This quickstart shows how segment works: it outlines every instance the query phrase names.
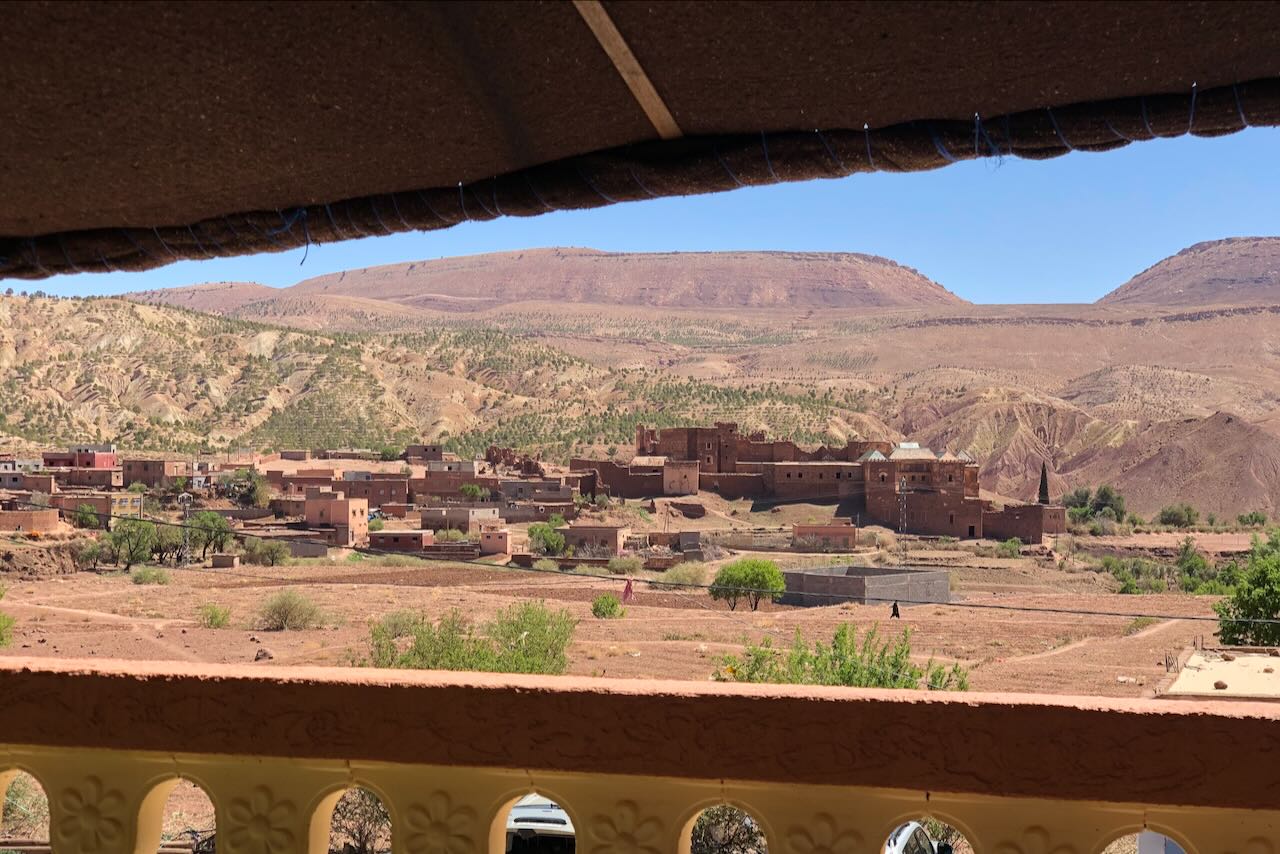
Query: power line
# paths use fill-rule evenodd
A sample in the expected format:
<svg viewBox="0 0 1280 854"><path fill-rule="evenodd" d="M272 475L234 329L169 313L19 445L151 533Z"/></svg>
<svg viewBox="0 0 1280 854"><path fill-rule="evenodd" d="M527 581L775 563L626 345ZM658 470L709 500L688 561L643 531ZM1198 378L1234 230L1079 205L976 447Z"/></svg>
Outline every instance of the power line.
<svg viewBox="0 0 1280 854"><path fill-rule="evenodd" d="M894 597L862 596L863 601L947 607L1077 616L1215 622L1251 625L1280 625L1280 618L1220 618L1216 616L1121 612L977 602L942 602ZM428 561L439 560L497 571L511 571L621 582L633 581L678 592L691 589L707 590L724 589L713 584L678 583L623 575L603 576L569 570L544 570L531 567L492 564L476 559L454 558L436 558L416 553L361 546L342 546L356 553L384 557L397 557ZM147 521L157 525L209 532L208 528L194 524L186 524L135 516L94 513L100 519ZM803 591L789 591L786 595L826 599L833 604L849 602L853 598L837 594ZM765 589L735 587L731 589L742 595L757 594L772 596L777 592ZM55 509L65 517L66 508L53 508L27 501L13 500L15 504L42 509ZM253 533L231 529L226 533L234 539L245 540L256 537ZM331 547L326 540L290 538L291 542ZM241 573L243 577L286 582L290 579L268 576L255 576ZM364 582L318 581L314 584L359 584ZM209 569L211 573L229 575L230 571Z"/></svg>

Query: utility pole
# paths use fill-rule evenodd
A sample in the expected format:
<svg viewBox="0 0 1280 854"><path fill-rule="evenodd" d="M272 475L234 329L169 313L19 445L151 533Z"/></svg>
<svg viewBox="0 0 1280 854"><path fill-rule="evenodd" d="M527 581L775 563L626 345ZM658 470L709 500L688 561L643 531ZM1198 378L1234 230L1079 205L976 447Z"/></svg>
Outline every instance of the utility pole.
<svg viewBox="0 0 1280 854"><path fill-rule="evenodd" d="M899 533L905 533L905 521L907 501L906 490L906 477L900 477L899 490Z"/></svg>
<svg viewBox="0 0 1280 854"><path fill-rule="evenodd" d="M177 499L182 507L183 517L183 543L178 562L179 567L185 567L190 561L190 509L193 497L189 492L182 492Z"/></svg>

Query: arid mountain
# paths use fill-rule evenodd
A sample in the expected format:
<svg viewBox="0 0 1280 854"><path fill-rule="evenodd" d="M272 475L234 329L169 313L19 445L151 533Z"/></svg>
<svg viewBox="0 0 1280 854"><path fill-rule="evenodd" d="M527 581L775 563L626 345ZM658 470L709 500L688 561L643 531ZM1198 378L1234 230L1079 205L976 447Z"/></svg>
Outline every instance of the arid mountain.
<svg viewBox="0 0 1280 854"><path fill-rule="evenodd" d="M1262 510L1274 519L1280 506L1280 438L1235 415L1220 412L1203 419L1183 419L1155 423L1118 447L1101 446L1069 463L1068 479L1077 484L1113 483L1134 507L1148 514L1167 504L1186 501L1204 513L1214 513L1226 520L1244 511Z"/></svg>
<svg viewBox="0 0 1280 854"><path fill-rule="evenodd" d="M0 299L0 392L18 403L0 415L0 438L61 442L101 436L138 448L396 444L410 437L438 438L465 455L496 442L563 459L574 453L626 453L636 426L731 420L812 446L851 438L917 439L938 449L969 449L981 462L984 487L1005 496L1033 499L1042 460L1049 466L1051 493L1111 481L1127 493L1133 510L1149 517L1163 505L1185 500L1219 515L1280 508L1276 463L1280 456L1280 302L1150 305L1117 300L1098 305L977 306L964 303L906 268L866 256L731 252L724 255L611 255L583 250L541 250L368 269L317 278L283 290L233 282L137 294L134 300ZM1134 279L1152 283L1197 266L1202 280L1264 281L1273 276L1276 241L1251 239L1196 246Z"/></svg>
<svg viewBox="0 0 1280 854"><path fill-rule="evenodd" d="M352 296L389 302L403 306L459 312L477 311L511 303L544 301L679 308L784 308L795 309L912 307L967 304L963 300L914 270L882 257L850 253L728 252L706 253L607 253L588 249L558 248L478 255L352 270L306 280L290 288L264 293L260 287L233 285L212 293L213 286L195 286L200 295L191 299L184 288L133 295L142 300L195 307L198 300L205 310L229 313L249 303L274 297Z"/></svg>
<svg viewBox="0 0 1280 854"><path fill-rule="evenodd" d="M138 302L165 304L201 312L231 315L244 306L254 302L273 298L279 294L278 289L250 282L211 282L184 287L141 291L131 295Z"/></svg>
<svg viewBox="0 0 1280 854"><path fill-rule="evenodd" d="M1099 304L1111 306L1188 306L1258 304L1280 304L1280 237L1240 237L1196 244L1150 267L1099 300Z"/></svg>

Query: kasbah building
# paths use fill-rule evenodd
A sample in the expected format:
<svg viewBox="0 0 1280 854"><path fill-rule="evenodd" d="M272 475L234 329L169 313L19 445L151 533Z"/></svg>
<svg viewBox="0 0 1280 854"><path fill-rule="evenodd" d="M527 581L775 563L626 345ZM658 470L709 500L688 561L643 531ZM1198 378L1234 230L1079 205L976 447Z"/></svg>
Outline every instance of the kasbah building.
<svg viewBox="0 0 1280 854"><path fill-rule="evenodd" d="M1057 505L1019 504L1001 507L979 497L979 464L966 452L935 452L916 443L850 440L842 447L821 447L807 452L788 440L768 440L763 433L741 434L736 423L719 421L713 427L637 428L634 457L630 463L574 458L569 467L574 471L596 471L599 484L613 497L633 498L713 492L727 499L838 502L841 512L868 524L878 524L903 533L971 538L1006 539L1016 537L1026 543L1041 543L1044 535L1062 533L1066 527L1066 509Z"/></svg>

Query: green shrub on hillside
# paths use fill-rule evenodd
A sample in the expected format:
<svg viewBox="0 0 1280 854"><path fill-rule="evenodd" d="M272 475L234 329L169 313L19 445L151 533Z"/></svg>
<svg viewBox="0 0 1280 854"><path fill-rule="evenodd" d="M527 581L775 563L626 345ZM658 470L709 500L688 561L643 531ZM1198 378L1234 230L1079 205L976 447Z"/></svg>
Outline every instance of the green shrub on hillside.
<svg viewBox="0 0 1280 854"><path fill-rule="evenodd" d="M390 622L385 619L372 627L370 635L370 659L374 666L382 667L548 674L563 673L567 665L567 650L577 623L566 610L551 611L542 602L523 602L504 609L478 631L459 611L451 611L434 624L424 619L411 626L402 621ZM397 643L398 637L412 637L412 643L406 648Z"/></svg>
<svg viewBox="0 0 1280 854"><path fill-rule="evenodd" d="M618 556L610 559L607 566L610 572L617 575L633 575L643 570L644 566L644 559L638 556Z"/></svg>
<svg viewBox="0 0 1280 854"><path fill-rule="evenodd" d="M829 645L819 641L810 646L797 628L790 650L774 650L771 639L766 637L760 644L748 644L742 656L728 655L721 658L713 677L718 681L894 688L919 688L963 691L968 689L968 671L957 664L949 667L929 661L922 667L911 661L910 633L906 629L897 640L880 640L875 627L867 629L859 646L855 627L845 624L838 627Z"/></svg>
<svg viewBox="0 0 1280 854"><path fill-rule="evenodd" d="M132 572L130 578L135 585L166 585L170 583L171 577L168 571L162 568L156 567L140 567Z"/></svg>
<svg viewBox="0 0 1280 854"><path fill-rule="evenodd" d="M1014 537L1006 540L1000 543L996 546L996 556L1008 560L1020 557L1022 544L1020 539Z"/></svg>
<svg viewBox="0 0 1280 854"><path fill-rule="evenodd" d="M599 619L611 619L624 617L625 612L620 601L616 595L605 593L593 600L591 608L593 616Z"/></svg>
<svg viewBox="0 0 1280 854"><path fill-rule="evenodd" d="M209 603L199 606L197 612L197 623L204 628L216 629L225 628L230 623L230 611L228 607Z"/></svg>
<svg viewBox="0 0 1280 854"><path fill-rule="evenodd" d="M1184 503L1167 506L1161 509L1157 517L1157 522L1162 525L1167 525L1177 527L1192 527L1196 525L1199 519L1199 512L1189 504Z"/></svg>
<svg viewBox="0 0 1280 854"><path fill-rule="evenodd" d="M260 630L269 631L302 630L316 627L322 622L323 617L319 608L314 602L297 591L286 588L268 598L264 603L259 614L257 626Z"/></svg>

